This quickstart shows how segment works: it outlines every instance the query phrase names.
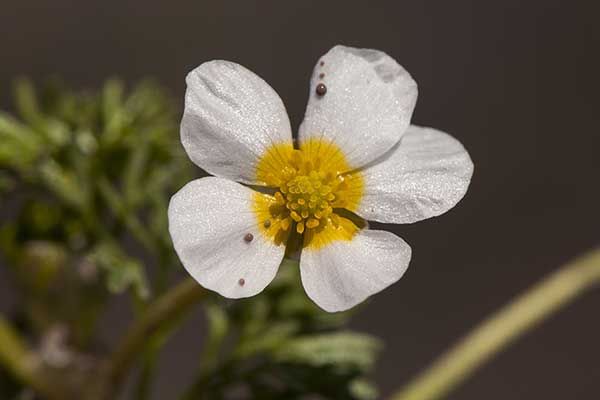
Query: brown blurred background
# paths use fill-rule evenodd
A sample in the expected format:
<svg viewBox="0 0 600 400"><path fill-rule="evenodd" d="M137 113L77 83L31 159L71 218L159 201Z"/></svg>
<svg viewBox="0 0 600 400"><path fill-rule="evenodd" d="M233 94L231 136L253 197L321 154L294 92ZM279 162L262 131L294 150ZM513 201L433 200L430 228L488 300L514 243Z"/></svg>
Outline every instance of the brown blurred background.
<svg viewBox="0 0 600 400"><path fill-rule="evenodd" d="M148 75L156 78L182 100L186 72L204 61L219 58L236 61L256 72L274 87L285 102L294 126L300 124L308 94L308 77L317 58L335 44L377 48L396 58L418 81L420 94L413 122L452 132L468 149L477 168L468 194L458 207L442 217L412 225L390 227L412 245L414 257L408 273L399 283L378 295L354 321L352 327L379 335L387 344L375 377L385 395L415 374L477 322L573 256L600 243L600 53L599 2L587 1L384 1L379 2L321 1L160 1L2 0L0 7L0 109L10 108L10 82L19 75L28 75L37 80L57 74L76 87L98 87L107 76L120 76L131 82ZM456 399L600 399L600 291L596 290L550 319L500 355L448 398ZM154 399L166 399L191 377L191 368L202 340L203 317L198 313L166 347ZM117 303L104 325L106 338L118 337L129 317ZM0 268L0 308L7 311L15 300L10 288L3 286Z"/></svg>

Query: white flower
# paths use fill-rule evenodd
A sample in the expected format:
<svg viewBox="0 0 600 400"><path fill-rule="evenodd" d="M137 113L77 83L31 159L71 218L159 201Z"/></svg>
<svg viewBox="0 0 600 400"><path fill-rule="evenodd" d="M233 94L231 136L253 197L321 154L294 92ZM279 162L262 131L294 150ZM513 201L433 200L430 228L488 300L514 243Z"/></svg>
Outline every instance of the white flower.
<svg viewBox="0 0 600 400"><path fill-rule="evenodd" d="M467 152L459 142L447 134L433 129L409 125L417 97L417 85L408 73L394 60L381 51L336 46L319 59L312 74L308 106L298 134L298 149L294 148L290 124L283 103L274 90L259 77L238 64L226 61L213 61L202 64L188 74L184 116L181 123L181 140L192 162L215 176L192 181L172 197L169 207L169 228L175 249L187 271L203 286L230 298L249 297L261 292L273 279L288 247L301 248L300 265L302 283L309 297L323 309L331 312L346 310L398 280L408 268L412 250L402 239L389 232L366 229L361 219L392 223L411 223L442 214L454 206L466 193L474 167ZM239 183L262 188L260 192Z"/></svg>

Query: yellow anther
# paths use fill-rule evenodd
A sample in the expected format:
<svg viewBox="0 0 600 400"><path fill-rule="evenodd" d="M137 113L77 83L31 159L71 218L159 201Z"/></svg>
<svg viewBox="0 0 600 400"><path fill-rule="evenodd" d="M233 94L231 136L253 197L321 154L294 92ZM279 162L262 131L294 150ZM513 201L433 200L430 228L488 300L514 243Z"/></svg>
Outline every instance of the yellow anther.
<svg viewBox="0 0 600 400"><path fill-rule="evenodd" d="M285 231L287 231L289 228L291 223L291 219L289 217L284 219L281 222L281 228Z"/></svg>
<svg viewBox="0 0 600 400"><path fill-rule="evenodd" d="M301 213L302 218L306 219L307 217L308 219L309 214L310 213L306 210L303 210Z"/></svg>
<svg viewBox="0 0 600 400"><path fill-rule="evenodd" d="M311 228L311 229L317 227L319 224L319 220L311 218L312 219L308 219L308 221L306 223L306 227Z"/></svg>
<svg viewBox="0 0 600 400"><path fill-rule="evenodd" d="M304 205L306 202L304 198L299 198L297 202L300 205Z"/></svg>
<svg viewBox="0 0 600 400"><path fill-rule="evenodd" d="M290 214L291 217L294 221L299 222L303 219L301 217L297 212L293 211Z"/></svg>
<svg viewBox="0 0 600 400"><path fill-rule="evenodd" d="M303 233L305 228L304 223L300 222L296 225L296 227L297 233L301 234Z"/></svg>

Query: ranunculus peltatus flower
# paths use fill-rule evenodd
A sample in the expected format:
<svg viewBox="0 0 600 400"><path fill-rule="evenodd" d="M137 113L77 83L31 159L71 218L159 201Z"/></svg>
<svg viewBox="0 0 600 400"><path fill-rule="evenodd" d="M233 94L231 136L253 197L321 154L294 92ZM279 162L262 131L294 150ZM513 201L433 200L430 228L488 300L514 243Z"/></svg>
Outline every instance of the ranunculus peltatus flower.
<svg viewBox="0 0 600 400"><path fill-rule="evenodd" d="M203 286L231 299L257 295L272 281L285 254L299 253L302 283L309 297L325 311L340 311L348 309L398 280L407 269L412 251L405 241L390 232L368 229L367 220L389 223L411 223L442 214L454 206L466 193L474 167L467 152L457 140L439 130L409 125L417 97L417 85L406 70L384 52L336 46L319 59L312 74L308 107L298 133L298 146L294 145L289 119L281 99L265 81L242 66L229 61L213 61L202 64L188 74L184 113L181 125L181 141L192 161L214 176L192 181L172 197L169 209L169 227L175 248L185 268Z"/></svg>

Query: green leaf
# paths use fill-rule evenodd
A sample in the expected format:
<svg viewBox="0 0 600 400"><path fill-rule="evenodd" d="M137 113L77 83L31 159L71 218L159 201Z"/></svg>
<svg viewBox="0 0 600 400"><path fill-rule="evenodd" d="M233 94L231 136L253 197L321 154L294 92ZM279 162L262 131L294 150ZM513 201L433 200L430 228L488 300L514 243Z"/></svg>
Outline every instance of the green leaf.
<svg viewBox="0 0 600 400"><path fill-rule="evenodd" d="M143 138L132 150L132 154L127 161L123 174L123 184L126 202L130 205L134 205L139 204L140 200L144 197L142 177L147 168L146 167L149 159L150 147L148 141Z"/></svg>
<svg viewBox="0 0 600 400"><path fill-rule="evenodd" d="M0 112L0 165L5 165L23 171L27 171L43 152L44 144L39 135L27 126L17 121L9 115Z"/></svg>
<svg viewBox="0 0 600 400"><path fill-rule="evenodd" d="M102 90L102 111L105 121L110 121L111 117L118 112L123 108L123 97L124 87L122 82L116 79L109 79L105 84Z"/></svg>
<svg viewBox="0 0 600 400"><path fill-rule="evenodd" d="M378 398L378 391L375 385L370 381L363 378L358 378L350 382L349 390L352 395L358 400L374 400Z"/></svg>
<svg viewBox="0 0 600 400"><path fill-rule="evenodd" d="M92 154L98 148L98 144L95 136L89 131L80 131L75 136L75 142L82 154L88 155Z"/></svg>
<svg viewBox="0 0 600 400"><path fill-rule="evenodd" d="M104 127L104 131L102 135L102 140L106 145L111 145L122 139L123 129L128 123L126 113L123 106L123 96L124 88L121 82L117 80L109 80L105 85L102 92L102 98L101 102L102 110L102 119Z"/></svg>
<svg viewBox="0 0 600 400"><path fill-rule="evenodd" d="M283 322L274 322L264 331L251 337L243 337L241 342L235 352L235 357L240 358L246 358L261 352L273 351L283 345L289 343L290 338L298 331L298 323L294 321L287 321Z"/></svg>
<svg viewBox="0 0 600 400"><path fill-rule="evenodd" d="M38 132L51 144L57 146L63 146L70 140L70 132L65 123L42 113L39 106L35 90L30 80L26 79L20 79L15 82L15 93L16 105L19 112L24 121L32 127Z"/></svg>
<svg viewBox="0 0 600 400"><path fill-rule="evenodd" d="M98 179L98 188L101 195L111 210L113 214L123 222L138 241L146 247L147 249L155 251L155 243L153 238L149 235L145 226L139 220L134 210L130 209L124 200L121 194L109 181L106 177L103 176Z"/></svg>
<svg viewBox="0 0 600 400"><path fill-rule="evenodd" d="M34 87L31 81L25 78L22 78L15 81L14 87L15 101L17 110L22 118L28 123L38 128L43 122L43 117L40 112Z"/></svg>
<svg viewBox="0 0 600 400"><path fill-rule="evenodd" d="M120 293L130 288L134 289L139 297L146 299L150 294L143 267L138 261L131 258L126 255L114 244L104 243L97 246L89 255L89 260L97 265L106 272L106 284L108 289L115 293Z"/></svg>
<svg viewBox="0 0 600 400"><path fill-rule="evenodd" d="M373 366L381 346L380 341L371 336L347 331L333 333L301 336L288 341L274 352L274 357L279 361L308 364L314 366L322 366L331 365L341 369L357 369L363 371L369 371Z"/></svg>
<svg viewBox="0 0 600 400"><path fill-rule="evenodd" d="M84 211L89 203L84 191L81 190L81 186L77 181L76 176L71 172L67 170L60 164L53 160L47 160L40 168L40 176L48 188L62 200L72 206Z"/></svg>

